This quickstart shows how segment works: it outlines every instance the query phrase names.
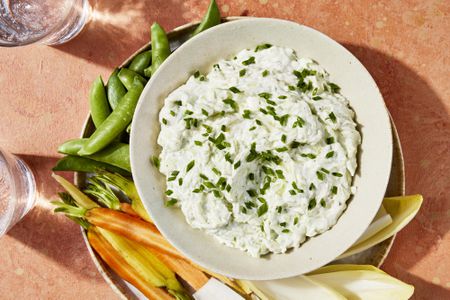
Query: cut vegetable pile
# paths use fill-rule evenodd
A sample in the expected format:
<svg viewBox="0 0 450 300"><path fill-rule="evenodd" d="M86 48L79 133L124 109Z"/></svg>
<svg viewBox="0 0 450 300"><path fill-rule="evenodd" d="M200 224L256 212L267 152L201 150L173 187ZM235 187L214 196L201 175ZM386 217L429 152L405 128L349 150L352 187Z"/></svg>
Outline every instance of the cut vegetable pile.
<svg viewBox="0 0 450 300"><path fill-rule="evenodd" d="M169 42L163 28L155 23L151 29L151 49L136 55L127 67L114 70L105 86L101 76L94 81L89 96L92 121L96 129L90 137L67 141L57 149L65 155L52 170L83 172L93 174L88 180L86 188L82 191L59 175L52 175L66 191L59 194L60 200L52 202L56 207L55 212L61 212L85 229L90 245L107 265L122 278L136 287L149 299L193 299L190 290L200 291L206 284L214 286L214 277L243 299L408 299L415 289L372 266L348 265L330 265L305 275L289 279L253 282L228 278L204 269L185 258L161 235L144 208L133 182L129 177L131 172L129 156L128 134L133 115L140 95L147 81L170 54ZM415 216L422 202L421 195L403 197L385 198L383 207L366 233L349 250L340 256L345 257L365 250L390 237L400 230ZM220 13L216 3L212 0L204 18L192 36L220 23ZM194 293L194 299L211 299L208 293ZM216 299L224 299L218 294Z"/></svg>

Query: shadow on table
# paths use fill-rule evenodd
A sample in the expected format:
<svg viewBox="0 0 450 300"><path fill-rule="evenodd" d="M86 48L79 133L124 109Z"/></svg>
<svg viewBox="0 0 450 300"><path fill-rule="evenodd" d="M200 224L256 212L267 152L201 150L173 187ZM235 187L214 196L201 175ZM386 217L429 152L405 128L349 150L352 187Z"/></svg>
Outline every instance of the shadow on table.
<svg viewBox="0 0 450 300"><path fill-rule="evenodd" d="M100 65L112 68L120 64L133 53L150 40L150 27L153 22L157 21L168 31L177 26L184 24L186 21L183 17L183 12L189 8L181 2L175 6L171 1L162 0L156 1L147 1L125 0L117 1L97 0L91 2L93 14L90 21L79 35L67 43L53 47L54 48L84 59L94 64Z"/></svg>
<svg viewBox="0 0 450 300"><path fill-rule="evenodd" d="M70 271L78 274L91 280L101 280L101 277L97 275L81 236L80 227L73 222L62 215L55 215L50 201L57 200L57 192L63 190L51 177L51 169L55 164L58 159L57 157L46 157L18 154L30 167L36 179L37 191L37 199L36 206L17 224L6 235L19 241L23 244L33 249L55 261ZM65 174L67 178L71 174Z"/></svg>
<svg viewBox="0 0 450 300"><path fill-rule="evenodd" d="M428 288L433 289L436 294L435 299L442 299L448 291L437 285L430 284L415 276L408 274L407 270L413 267L438 246L439 241L450 229L448 214L450 207L448 196L450 185L448 178L450 162L449 148L450 144L450 119L443 102L428 83L415 72L399 60L373 49L351 44L344 44L364 65L374 78L382 93L387 106L392 115L398 130L404 154L406 175L406 194L421 193L425 198L421 209L415 219L403 230L398 234L393 247L385 263L384 267L389 273L414 285L423 287L425 290L416 290L416 299L426 299L429 294Z"/></svg>

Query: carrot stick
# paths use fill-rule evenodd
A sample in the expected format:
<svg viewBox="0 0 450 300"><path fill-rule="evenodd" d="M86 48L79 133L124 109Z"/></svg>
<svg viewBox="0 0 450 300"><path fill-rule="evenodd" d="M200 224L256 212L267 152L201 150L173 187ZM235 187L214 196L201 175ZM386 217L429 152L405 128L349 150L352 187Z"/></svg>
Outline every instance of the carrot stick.
<svg viewBox="0 0 450 300"><path fill-rule="evenodd" d="M165 290L152 286L141 278L138 274L117 252L108 242L95 232L92 230L88 230L88 239L90 243L95 250L114 272L137 288L149 299L162 300L173 300L174 298L168 294Z"/></svg>
<svg viewBox="0 0 450 300"><path fill-rule="evenodd" d="M203 272L194 266L190 263L183 259L179 259L163 253L159 252L154 252L155 255L165 264L179 276L189 284L193 289L197 291L206 284L209 279Z"/></svg>
<svg viewBox="0 0 450 300"><path fill-rule="evenodd" d="M122 202L120 204L120 210L123 212L135 217L139 217L139 216L135 211L130 204Z"/></svg>
<svg viewBox="0 0 450 300"><path fill-rule="evenodd" d="M159 232L155 226L147 222L134 217L130 216L125 213L105 208L94 208L87 211L85 216L88 222L94 225L119 234L129 239L152 248L182 259L184 258Z"/></svg>

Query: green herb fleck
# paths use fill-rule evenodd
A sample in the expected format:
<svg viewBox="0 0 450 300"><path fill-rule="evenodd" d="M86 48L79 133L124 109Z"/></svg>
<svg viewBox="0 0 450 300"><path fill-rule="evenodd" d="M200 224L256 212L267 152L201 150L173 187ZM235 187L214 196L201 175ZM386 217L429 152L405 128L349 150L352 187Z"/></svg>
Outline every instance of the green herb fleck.
<svg viewBox="0 0 450 300"><path fill-rule="evenodd" d="M289 190L289 193L294 196L295 195L297 194L295 190Z"/></svg>
<svg viewBox="0 0 450 300"><path fill-rule="evenodd" d="M171 117L172 116L176 116L176 114L172 109L170 112Z"/></svg>
<svg viewBox="0 0 450 300"><path fill-rule="evenodd" d="M276 173L278 178L283 179L285 179L284 175L282 170L277 170L275 171Z"/></svg>
<svg viewBox="0 0 450 300"><path fill-rule="evenodd" d="M334 123L336 123L336 117L332 111L329 115L330 120Z"/></svg>
<svg viewBox="0 0 450 300"><path fill-rule="evenodd" d="M326 154L326 158L330 158L334 156L334 151L331 151Z"/></svg>
<svg viewBox="0 0 450 300"><path fill-rule="evenodd" d="M246 191L247 193L250 197L256 197L257 195L257 194L256 190L252 189L250 189Z"/></svg>
<svg viewBox="0 0 450 300"><path fill-rule="evenodd" d="M260 206L258 207L257 212L258 217L260 217L266 213L267 213L268 209L268 206L266 202L265 202Z"/></svg>
<svg viewBox="0 0 450 300"><path fill-rule="evenodd" d="M202 146L204 144L200 141L196 141L198 140L194 141L194 144L198 146Z"/></svg>
<svg viewBox="0 0 450 300"><path fill-rule="evenodd" d="M281 141L284 143L286 143L287 137L284 133L281 137Z"/></svg>
<svg viewBox="0 0 450 300"><path fill-rule="evenodd" d="M324 173L317 171L316 174L318 179L322 181L326 178L325 177Z"/></svg>
<svg viewBox="0 0 450 300"><path fill-rule="evenodd" d="M233 164L233 160L231 158L231 154L227 152L225 155L225 160L232 164Z"/></svg>
<svg viewBox="0 0 450 300"><path fill-rule="evenodd" d="M296 141L292 141L290 145L291 150L292 149L295 149L299 147L301 144L300 142Z"/></svg>
<svg viewBox="0 0 450 300"><path fill-rule="evenodd" d="M158 169L159 169L160 165L160 161L158 157L156 156L151 156L151 161L154 166Z"/></svg>
<svg viewBox="0 0 450 300"><path fill-rule="evenodd" d="M220 176L221 174L221 172L217 169L214 167L213 166L212 170L216 175Z"/></svg>
<svg viewBox="0 0 450 300"><path fill-rule="evenodd" d="M297 215L294 219L294 220L293 224L296 225L298 224L299 218Z"/></svg>
<svg viewBox="0 0 450 300"><path fill-rule="evenodd" d="M249 110L244 110L244 114L243 112L242 117L246 119L250 119L251 117L250 118L251 111Z"/></svg>
<svg viewBox="0 0 450 300"><path fill-rule="evenodd" d="M325 169L326 168L321 168L320 170L325 173L328 174L330 173L329 170Z"/></svg>
<svg viewBox="0 0 450 300"><path fill-rule="evenodd" d="M323 98L319 96L315 96L311 98L315 101L321 100Z"/></svg>
<svg viewBox="0 0 450 300"><path fill-rule="evenodd" d="M276 209L277 213L280 214L282 213L282 208L283 210L282 206L278 206Z"/></svg>
<svg viewBox="0 0 450 300"><path fill-rule="evenodd" d="M263 98L267 100L271 98L272 96L272 94L265 92L258 94L258 96Z"/></svg>
<svg viewBox="0 0 450 300"><path fill-rule="evenodd" d="M241 77L245 76L246 72L246 69L241 69L239 72L239 76Z"/></svg>
<svg viewBox="0 0 450 300"><path fill-rule="evenodd" d="M165 125L169 124L168 123L168 121L164 118L162 118L162 123Z"/></svg>
<svg viewBox="0 0 450 300"><path fill-rule="evenodd" d="M197 78L201 76L199 75L201 75L199 71L198 70L193 74L194 78Z"/></svg>
<svg viewBox="0 0 450 300"><path fill-rule="evenodd" d="M175 103L174 104L178 106L182 106L182 101L181 100L177 100L173 102Z"/></svg>
<svg viewBox="0 0 450 300"><path fill-rule="evenodd" d="M331 191L332 194L337 194L338 190L338 187L336 186L332 186Z"/></svg>
<svg viewBox="0 0 450 300"><path fill-rule="evenodd" d="M178 180L178 183L180 187L183 183L183 178L180 177Z"/></svg>
<svg viewBox="0 0 450 300"><path fill-rule="evenodd" d="M316 200L317 199L313 198L309 201L308 207L308 211L309 210L313 209L316 205L317 203L316 204Z"/></svg>
<svg viewBox="0 0 450 300"><path fill-rule="evenodd" d="M242 93L242 91L237 88L238 87L233 86L229 88L230 91L234 93Z"/></svg>
<svg viewBox="0 0 450 300"><path fill-rule="evenodd" d="M201 173L199 174L200 178L201 178L205 180L209 180L209 178L205 175Z"/></svg>
<svg viewBox="0 0 450 300"><path fill-rule="evenodd" d="M246 60L241 63L246 66L247 66L251 64L254 64L255 62L255 58L256 57L252 56Z"/></svg>
<svg viewBox="0 0 450 300"><path fill-rule="evenodd" d="M249 127L249 131L252 131L256 129L256 127L254 126L250 128Z"/></svg>
<svg viewBox="0 0 450 300"><path fill-rule="evenodd" d="M335 142L334 137L330 137L326 138L326 144L333 144Z"/></svg>
<svg viewBox="0 0 450 300"><path fill-rule="evenodd" d="M173 198L169 199L171 200L166 201L165 205L167 206L165 207L170 207L175 205L178 201L177 199Z"/></svg>
<svg viewBox="0 0 450 300"><path fill-rule="evenodd" d="M193 168L195 164L195 160L191 160L193 161L189 162L186 168L186 173L187 173Z"/></svg>
<svg viewBox="0 0 450 300"><path fill-rule="evenodd" d="M262 126L262 122L260 120L256 119L255 121L258 126Z"/></svg>
<svg viewBox="0 0 450 300"><path fill-rule="evenodd" d="M238 106L237 102L230 98L228 98L223 100L222 100L225 104L229 105L234 111L238 111Z"/></svg>
<svg viewBox="0 0 450 300"><path fill-rule="evenodd" d="M313 184L315 183L311 183L309 187L310 192L311 191L316 189L315 185Z"/></svg>
<svg viewBox="0 0 450 300"><path fill-rule="evenodd" d="M343 175L342 174L337 172L333 172L332 175L336 177L342 177Z"/></svg>
<svg viewBox="0 0 450 300"><path fill-rule="evenodd" d="M270 44L265 43L260 45L259 45L255 48L254 52L256 52L267 49L272 47L272 45Z"/></svg>
<svg viewBox="0 0 450 300"><path fill-rule="evenodd" d="M297 126L301 128L305 125L305 123L304 119L300 118L302 117L297 117L297 121L293 123L293 128L297 127Z"/></svg>
<svg viewBox="0 0 450 300"><path fill-rule="evenodd" d="M208 116L209 116L209 113L204 109L201 110L203 115Z"/></svg>
<svg viewBox="0 0 450 300"><path fill-rule="evenodd" d="M240 168L239 167L241 164L241 162L239 161L235 163L233 167L234 167L234 169Z"/></svg>
<svg viewBox="0 0 450 300"><path fill-rule="evenodd" d="M339 93L341 88L336 84L334 83L329 83L329 86L332 93Z"/></svg>
<svg viewBox="0 0 450 300"><path fill-rule="evenodd" d="M248 175L248 179L253 181L255 178L255 177L254 173L249 173Z"/></svg>
<svg viewBox="0 0 450 300"><path fill-rule="evenodd" d="M168 196L171 196L169 195L173 194L173 190L166 190L165 194Z"/></svg>
<svg viewBox="0 0 450 300"><path fill-rule="evenodd" d="M288 97L284 95L281 95L277 97L280 99L285 99Z"/></svg>
<svg viewBox="0 0 450 300"><path fill-rule="evenodd" d="M263 78L264 77L268 76L269 72L268 70L264 70L262 73Z"/></svg>
<svg viewBox="0 0 450 300"><path fill-rule="evenodd" d="M283 152L288 151L288 148L286 147L282 147L274 149L278 152Z"/></svg>
<svg viewBox="0 0 450 300"><path fill-rule="evenodd" d="M282 233L288 233L291 231L288 229L284 229L283 228Z"/></svg>
<svg viewBox="0 0 450 300"><path fill-rule="evenodd" d="M295 86L289 85L288 88L289 90L294 91L296 90Z"/></svg>

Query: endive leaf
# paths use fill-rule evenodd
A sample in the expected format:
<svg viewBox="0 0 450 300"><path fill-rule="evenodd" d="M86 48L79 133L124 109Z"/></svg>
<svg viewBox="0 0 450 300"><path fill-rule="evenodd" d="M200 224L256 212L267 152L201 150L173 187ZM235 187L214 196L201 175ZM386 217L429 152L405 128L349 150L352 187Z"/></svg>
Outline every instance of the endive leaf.
<svg viewBox="0 0 450 300"><path fill-rule="evenodd" d="M333 289L306 276L299 276L295 277L277 280L261 281L253 281L252 283L270 299L283 300L297 300L299 299L306 300L327 299L332 300L344 300L346 298Z"/></svg>
<svg viewBox="0 0 450 300"><path fill-rule="evenodd" d="M344 271L310 275L308 277L314 280L329 286L350 300L354 299L375 300L393 299L400 300L409 299L412 295L414 291L414 287L392 277L385 273L363 270L353 270L349 271Z"/></svg>
<svg viewBox="0 0 450 300"><path fill-rule="evenodd" d="M361 242L354 245L337 258L339 259L361 252L383 241L392 236L403 228L414 218L421 206L423 199L422 195L411 195L409 196L405 196L384 198L383 205L393 220L391 224L375 234L371 237Z"/></svg>
<svg viewBox="0 0 450 300"><path fill-rule="evenodd" d="M357 244L366 240L392 223L392 218L387 212L383 205L381 205L381 206L375 217L372 222L366 230L354 244Z"/></svg>
<svg viewBox="0 0 450 300"><path fill-rule="evenodd" d="M371 265L366 265L346 264L337 264L333 265L329 265L322 267L307 274L309 277L309 275L313 275L327 273L338 272L343 271L362 270L378 272L382 274L386 274L385 272Z"/></svg>

